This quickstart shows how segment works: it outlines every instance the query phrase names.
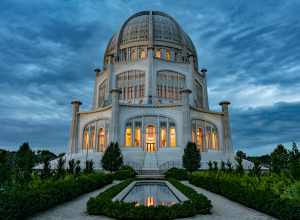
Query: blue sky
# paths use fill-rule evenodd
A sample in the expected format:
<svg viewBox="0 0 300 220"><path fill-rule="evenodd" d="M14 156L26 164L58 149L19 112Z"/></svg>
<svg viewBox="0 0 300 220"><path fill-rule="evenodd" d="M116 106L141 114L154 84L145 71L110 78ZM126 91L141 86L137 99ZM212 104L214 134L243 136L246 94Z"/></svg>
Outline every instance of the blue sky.
<svg viewBox="0 0 300 220"><path fill-rule="evenodd" d="M0 139L0 148L15 149L24 141L28 141L32 147L62 152L66 150L71 116L70 101L76 97L83 102L83 110L89 110L91 103L94 75L93 68L102 67L102 57L107 43L112 34L117 31L125 20L135 12L143 10L161 10L173 16L190 36L196 46L200 66L208 69L208 83L209 101L211 109L220 111L218 102L224 99L231 101L231 121L234 145L236 149L241 149L250 154L262 154L270 151L279 143L290 145L292 141L300 143L300 20L299 16L300 1L294 0L219 1L203 0L187 1L115 1L41 0L1 0L0 5L0 121L1 126Z"/></svg>

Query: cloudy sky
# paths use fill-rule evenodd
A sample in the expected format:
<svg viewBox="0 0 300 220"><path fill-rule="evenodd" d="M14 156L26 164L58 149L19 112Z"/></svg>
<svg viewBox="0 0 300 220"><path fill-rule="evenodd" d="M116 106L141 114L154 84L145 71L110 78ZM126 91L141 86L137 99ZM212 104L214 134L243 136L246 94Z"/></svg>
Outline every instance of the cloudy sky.
<svg viewBox="0 0 300 220"><path fill-rule="evenodd" d="M231 100L231 121L235 149L241 149L250 154L262 154L270 151L279 143L290 145L292 141L300 143L300 1L295 0L219 1L206 0L180 1L115 1L43 0L0 0L0 122L1 126L0 139L0 148L15 149L24 141L28 141L33 148L49 149L59 153L66 150L71 114L70 101L76 97L83 102L83 110L89 110L91 103L94 75L93 68L102 67L102 56L107 43L112 34L117 31L125 20L135 12L143 10L161 10L173 16L191 37L197 49L200 66L208 69L209 100L211 109L219 110L218 102L224 99Z"/></svg>

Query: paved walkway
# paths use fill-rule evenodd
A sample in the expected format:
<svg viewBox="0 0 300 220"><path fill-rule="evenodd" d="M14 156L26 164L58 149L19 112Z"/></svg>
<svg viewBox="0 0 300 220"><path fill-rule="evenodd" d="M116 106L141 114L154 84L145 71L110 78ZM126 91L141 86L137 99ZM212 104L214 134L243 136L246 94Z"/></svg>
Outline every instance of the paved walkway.
<svg viewBox="0 0 300 220"><path fill-rule="evenodd" d="M211 200L213 206L211 215L202 215L196 216L192 218L186 218L186 220L189 219L198 220L196 219L203 220L274 220L276 219L265 214L261 213L257 211L244 206L238 203L229 200L224 197L214 193L208 191L190 184L186 181L183 181L184 184L192 188L199 193L201 193Z"/></svg>
<svg viewBox="0 0 300 220"><path fill-rule="evenodd" d="M203 194L209 198L212 202L213 207L211 215L199 215L191 218L187 218L184 220L191 220L189 219L198 220L262 220L274 220L276 219L266 215L237 203L229 200L219 195L210 192L198 187L192 185L185 181L183 183L193 188L198 192ZM37 214L29 220L110 220L112 219L107 217L101 216L90 216L86 214L86 204L89 198L92 197L97 196L99 193L116 184L115 182L99 190L86 194L75 199L71 201L57 206L44 212Z"/></svg>

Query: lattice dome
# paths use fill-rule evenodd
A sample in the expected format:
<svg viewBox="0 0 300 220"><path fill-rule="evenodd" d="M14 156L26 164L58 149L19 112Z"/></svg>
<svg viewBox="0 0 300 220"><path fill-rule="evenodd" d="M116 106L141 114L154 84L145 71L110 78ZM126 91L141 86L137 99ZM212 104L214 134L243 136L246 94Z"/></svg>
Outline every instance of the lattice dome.
<svg viewBox="0 0 300 220"><path fill-rule="evenodd" d="M192 41L186 33L182 29L179 25L172 17L165 13L157 11L144 11L137 13L127 19L127 20L122 26L120 30L117 34L114 34L110 40L105 52L105 57L108 55L114 55L115 57L118 55L118 51L122 49L127 48L139 46L156 47L167 47L180 49L184 54L189 55L193 55L197 59L196 51Z"/></svg>

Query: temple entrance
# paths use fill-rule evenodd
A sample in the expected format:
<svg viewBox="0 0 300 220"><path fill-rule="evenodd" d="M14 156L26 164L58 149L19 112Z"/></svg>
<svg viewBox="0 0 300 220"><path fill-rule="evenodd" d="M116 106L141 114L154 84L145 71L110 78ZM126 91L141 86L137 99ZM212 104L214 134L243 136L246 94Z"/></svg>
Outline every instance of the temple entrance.
<svg viewBox="0 0 300 220"><path fill-rule="evenodd" d="M155 126L151 125L148 125L146 128L145 143L146 145L145 150L148 152L152 152L156 151L156 135Z"/></svg>

